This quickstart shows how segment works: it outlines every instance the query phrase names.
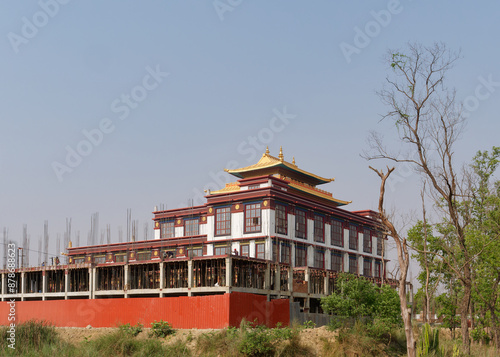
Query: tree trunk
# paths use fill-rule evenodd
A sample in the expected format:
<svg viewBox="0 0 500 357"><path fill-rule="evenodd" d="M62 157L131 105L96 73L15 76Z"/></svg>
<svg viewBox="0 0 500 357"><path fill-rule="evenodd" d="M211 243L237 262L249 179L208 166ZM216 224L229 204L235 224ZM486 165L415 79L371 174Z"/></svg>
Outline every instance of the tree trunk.
<svg viewBox="0 0 500 357"><path fill-rule="evenodd" d="M401 311L402 317L404 324L405 333L407 342L407 357L416 357L416 342L414 338L411 321L411 309L407 307L406 281L400 278L399 285L399 295L401 307Z"/></svg>
<svg viewBox="0 0 500 357"><path fill-rule="evenodd" d="M500 325L498 319L498 317L495 310L495 306L490 306L490 310L492 325L494 336L494 343L497 350L498 351L500 351Z"/></svg>
<svg viewBox="0 0 500 357"><path fill-rule="evenodd" d="M470 269L467 265L464 269L464 275L465 281L463 282L464 294L460 306L461 322L461 326L462 342L465 355L470 355L470 343L468 323L468 316L471 294Z"/></svg>
<svg viewBox="0 0 500 357"><path fill-rule="evenodd" d="M427 323L428 323L428 310L427 293L424 297L423 295L423 303L422 320L424 324Z"/></svg>

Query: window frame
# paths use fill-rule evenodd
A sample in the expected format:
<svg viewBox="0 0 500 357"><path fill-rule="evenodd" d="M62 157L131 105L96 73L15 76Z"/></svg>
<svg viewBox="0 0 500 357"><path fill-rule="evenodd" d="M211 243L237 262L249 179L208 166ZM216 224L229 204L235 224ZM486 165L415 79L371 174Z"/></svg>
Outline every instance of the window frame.
<svg viewBox="0 0 500 357"><path fill-rule="evenodd" d="M343 254L342 252L337 250L333 250L331 253L331 269L332 271L341 272L343 271ZM337 263L333 257L338 258L339 261ZM334 269L337 267L338 264L338 269Z"/></svg>
<svg viewBox="0 0 500 357"><path fill-rule="evenodd" d="M240 256L250 257L250 248L249 244L240 244ZM244 254L243 248L245 248L246 252Z"/></svg>
<svg viewBox="0 0 500 357"><path fill-rule="evenodd" d="M288 243L283 241L279 243L280 248L279 255L280 259L280 263L291 264L291 245Z"/></svg>
<svg viewBox="0 0 500 357"><path fill-rule="evenodd" d="M295 211L295 237L300 239L304 239L307 240L307 220L308 222L307 214L307 210L297 209ZM299 222L298 218L300 217L304 219L304 223ZM302 236L298 233L303 233L304 236ZM303 231L299 228L303 227Z"/></svg>
<svg viewBox="0 0 500 357"><path fill-rule="evenodd" d="M335 220L331 220L331 245L334 246L343 247L344 245L344 226L342 221ZM340 235L338 242L338 245L335 239L335 237L339 235L338 234ZM335 232L335 231L336 226L337 227L339 228L339 232Z"/></svg>
<svg viewBox="0 0 500 357"><path fill-rule="evenodd" d="M225 255L231 254L230 253L230 248L226 245L221 245L217 246L214 246L214 256ZM226 252L222 252L222 248L224 251ZM219 253L216 252L219 250Z"/></svg>
<svg viewBox="0 0 500 357"><path fill-rule="evenodd" d="M215 207L215 229L214 236L226 236L231 234L231 208L232 207L228 206Z"/></svg>
<svg viewBox="0 0 500 357"><path fill-rule="evenodd" d="M265 259L265 242L263 242L257 243L256 241L255 246L255 258L260 259ZM262 252L259 252L259 248L262 247ZM262 257L259 257L259 254L262 254Z"/></svg>
<svg viewBox="0 0 500 357"><path fill-rule="evenodd" d="M358 261L358 257L356 255L350 254L349 255L349 273L358 275L359 273ZM355 264L355 272L352 272L352 267L351 262L354 262Z"/></svg>
<svg viewBox="0 0 500 357"><path fill-rule="evenodd" d="M288 208L285 204L276 203L275 208L275 232L276 234L280 234L287 235L288 233ZM283 217L279 217L282 213Z"/></svg>
<svg viewBox="0 0 500 357"><path fill-rule="evenodd" d="M359 241L359 235L358 228L356 225L350 224L349 227L349 249L358 251ZM356 233L353 236L352 232Z"/></svg>
<svg viewBox="0 0 500 357"><path fill-rule="evenodd" d="M168 221L164 221L160 223L160 238L174 238L175 236L175 220L170 220Z"/></svg>
<svg viewBox="0 0 500 357"><path fill-rule="evenodd" d="M296 244L295 247L295 266L298 267L306 267L307 265L307 254L308 250L306 245L298 244ZM297 254L298 251L302 251L304 252L303 257L303 263L305 264L299 264L298 260L299 258L302 259L301 254Z"/></svg>
<svg viewBox="0 0 500 357"><path fill-rule="evenodd" d="M184 235L185 237L199 235L199 218L185 218L183 224L184 222ZM188 234L188 227L190 227L190 231L194 228L192 227L196 227L196 231L195 229L196 234ZM188 222L192 222L192 224L190 223Z"/></svg>
<svg viewBox="0 0 500 357"><path fill-rule="evenodd" d="M372 268L371 266L372 260L368 258L363 258L363 276L368 277L372 277ZM367 272L367 267L368 269L368 275ZM367 264L368 262L368 266Z"/></svg>
<svg viewBox="0 0 500 357"><path fill-rule="evenodd" d="M363 231L363 252L372 254L372 237L371 230L367 228L364 228Z"/></svg>
<svg viewBox="0 0 500 357"><path fill-rule="evenodd" d="M313 238L315 242L324 243L325 241L325 221L324 216L316 214L314 214L314 236Z"/></svg>
<svg viewBox="0 0 500 357"><path fill-rule="evenodd" d="M323 249L314 248L314 267L317 268L324 269L325 267L325 250ZM321 257L321 259L318 259L318 257ZM318 264L319 261L322 264ZM317 266L320 265L322 266Z"/></svg>
<svg viewBox="0 0 500 357"><path fill-rule="evenodd" d="M244 209L244 218L245 222L244 229L244 233L258 233L262 231L262 211L261 202L256 202L258 203L249 203L245 204ZM250 218L248 215L249 211L252 212L257 211L258 209L258 216L254 215L250 215ZM248 224L251 222L255 219L256 217L258 220L258 224ZM251 206L258 206L258 208L254 208ZM251 207L250 209L248 208Z"/></svg>

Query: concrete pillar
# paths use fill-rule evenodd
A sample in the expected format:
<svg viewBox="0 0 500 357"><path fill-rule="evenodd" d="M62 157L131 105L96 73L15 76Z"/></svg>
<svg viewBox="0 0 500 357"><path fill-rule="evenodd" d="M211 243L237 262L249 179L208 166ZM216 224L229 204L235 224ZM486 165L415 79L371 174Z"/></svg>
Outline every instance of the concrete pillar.
<svg viewBox="0 0 500 357"><path fill-rule="evenodd" d="M163 297L164 295L163 290L165 286L164 277L164 263L163 261L159 263L160 265L160 297Z"/></svg>
<svg viewBox="0 0 500 357"><path fill-rule="evenodd" d="M307 291L308 295L311 291L311 287L309 279L309 269L307 266L305 269L305 278L304 276L306 283L307 281L307 287L308 285Z"/></svg>
<svg viewBox="0 0 500 357"><path fill-rule="evenodd" d="M97 279L96 272L97 274L97 269L98 268L95 267L91 268L91 278L92 276L90 288L91 292L91 299L95 299L95 293L97 289Z"/></svg>
<svg viewBox="0 0 500 357"><path fill-rule="evenodd" d="M68 298L69 284L69 274L68 269L65 269L65 300L69 299Z"/></svg>
<svg viewBox="0 0 500 357"><path fill-rule="evenodd" d="M1 297L1 301L5 301L5 299L4 295L6 292L6 275L7 274L3 273L1 275L1 292L0 290Z"/></svg>
<svg viewBox="0 0 500 357"><path fill-rule="evenodd" d="M130 265L126 264L124 266L124 297L127 298L128 296L128 291L130 287L129 284L129 266ZM160 268L160 272L162 272L162 267L163 263L162 261ZM163 274L162 274L160 279L160 283L162 280Z"/></svg>
<svg viewBox="0 0 500 357"><path fill-rule="evenodd" d="M281 278L280 267L278 263L277 265L275 265L276 272L275 277L275 285L274 287L276 291L281 291Z"/></svg>
<svg viewBox="0 0 500 357"><path fill-rule="evenodd" d="M293 293L293 269L291 265L288 269L288 288L291 294Z"/></svg>
<svg viewBox="0 0 500 357"><path fill-rule="evenodd" d="M42 272L42 300L46 300L45 294L46 294L47 289L47 285L46 272L44 269Z"/></svg>
<svg viewBox="0 0 500 357"><path fill-rule="evenodd" d="M324 280L324 295L328 295L329 285L329 276L328 271L325 275Z"/></svg>
<svg viewBox="0 0 500 357"><path fill-rule="evenodd" d="M21 286L21 301L24 301L25 287L25 272L21 272L21 282L20 280ZM19 291L18 292L19 294Z"/></svg>
<svg viewBox="0 0 500 357"><path fill-rule="evenodd" d="M188 272L188 296L190 296L192 295L191 291L193 280L193 264L192 260L188 260L188 268L187 266ZM230 258L226 258L226 280L227 278L227 270L228 272L227 265L227 259L229 259Z"/></svg>
<svg viewBox="0 0 500 357"><path fill-rule="evenodd" d="M265 280L264 289L269 290L270 290L271 286L270 277L270 263L267 263L266 266L265 276Z"/></svg>
<svg viewBox="0 0 500 357"><path fill-rule="evenodd" d="M232 259L231 257L227 257L226 259L225 257L226 263L226 286L231 287L232 283Z"/></svg>

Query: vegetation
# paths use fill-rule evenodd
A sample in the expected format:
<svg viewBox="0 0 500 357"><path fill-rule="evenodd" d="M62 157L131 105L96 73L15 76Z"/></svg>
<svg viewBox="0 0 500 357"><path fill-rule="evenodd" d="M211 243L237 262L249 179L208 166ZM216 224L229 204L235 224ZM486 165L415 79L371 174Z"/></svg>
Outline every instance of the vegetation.
<svg viewBox="0 0 500 357"><path fill-rule="evenodd" d="M152 323L151 324L150 337L164 338L175 333L175 331L168 322L161 320L158 323L156 320Z"/></svg>

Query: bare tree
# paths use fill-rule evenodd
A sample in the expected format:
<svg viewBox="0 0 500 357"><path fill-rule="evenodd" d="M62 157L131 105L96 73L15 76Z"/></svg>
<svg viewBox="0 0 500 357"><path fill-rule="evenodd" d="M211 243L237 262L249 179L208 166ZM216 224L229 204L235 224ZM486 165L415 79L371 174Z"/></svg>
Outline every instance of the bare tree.
<svg viewBox="0 0 500 357"><path fill-rule="evenodd" d="M445 76L460 56L459 53L453 53L443 44L438 43L428 47L409 43L407 52L390 51L387 60L393 71L387 78L387 84L378 94L381 99L390 109L382 118L392 120L396 128L402 148L401 152L392 152L386 148L381 137L373 132L370 139L371 151L364 156L369 159L386 159L398 163L407 162L427 181L432 196L440 210L441 221L451 228L442 242L446 242L444 249L452 253L457 246L461 254L450 254L446 263L463 288L463 296L460 305L462 341L465 354L470 354L470 347L467 318L470 302L472 284L471 273L471 253L465 237L465 230L469 222L468 216L461 210L464 199L460 176L454 162L454 148L457 140L463 131L464 117L461 106L457 104L454 90L448 90L445 86Z"/></svg>
<svg viewBox="0 0 500 357"><path fill-rule="evenodd" d="M384 207L385 185L389 176L394 170L394 168L388 168L387 172L379 171L370 166L370 168L378 174L381 179L379 202L378 207L380 220L385 230L386 234L392 237L396 245L399 267L399 280L398 292L401 308L401 313L404 325L407 344L407 355L410 357L416 357L416 341L413 333L411 321L411 310L407 304L406 281L410 260L406 238L401 237L398 231L386 214Z"/></svg>

